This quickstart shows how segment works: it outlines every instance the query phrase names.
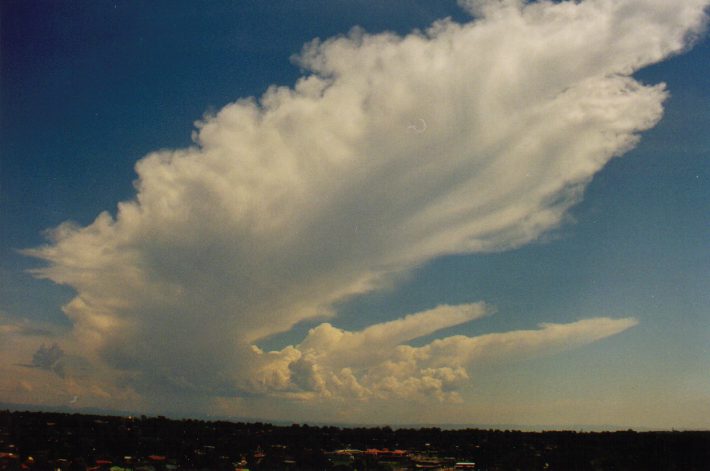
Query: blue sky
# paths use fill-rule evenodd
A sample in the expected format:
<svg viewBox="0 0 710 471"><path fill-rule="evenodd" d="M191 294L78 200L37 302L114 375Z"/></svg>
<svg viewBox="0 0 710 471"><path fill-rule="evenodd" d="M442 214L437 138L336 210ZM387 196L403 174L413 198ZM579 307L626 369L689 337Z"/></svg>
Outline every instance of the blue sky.
<svg viewBox="0 0 710 471"><path fill-rule="evenodd" d="M98 406L160 413L229 415L305 421L508 424L561 426L579 424L669 428L707 428L710 415L709 218L710 43L703 37L681 55L675 38L698 27L703 1L687 0L677 10L688 9L680 33L663 23L663 2L636 0L627 12L583 10L600 2L587 1L564 12L548 4L549 12L590 27L579 31L584 53L554 43L570 32L521 5L485 10L496 2L469 2L479 21L465 35L452 24L406 45L376 34L387 30L402 35L447 16L461 24L472 16L455 2L161 2L3 2L1 7L0 318L5 347L0 400L55 405ZM248 105L226 106L243 97L260 96L272 85L292 87L310 69L340 95L312 106L330 118L317 121L295 98L273 98L262 118L250 118ZM297 65L294 58L311 39L345 35L356 25L368 32L311 50L315 60ZM632 21L637 33L611 28L601 38L593 27L606 17ZM606 79L655 61L632 74L649 92ZM67 221L76 223L47 246L43 232ZM465 50L456 57L436 48L448 35ZM117 203L134 199L143 194L133 213L118 216ZM427 58L418 47L440 58L438 75L427 75ZM57 343L62 354L43 361L37 348ZM398 329L418 332L386 344L380 340ZM349 107L360 93L380 108ZM136 186L136 162L161 149L174 149L145 160ZM536 50L549 66L537 68L528 51ZM642 140L630 151L624 136L638 133ZM501 190L485 211L474 205ZM93 222L103 210L119 223ZM511 180L517 168L527 169L528 180ZM667 98L651 85L666 82ZM580 120L573 134L566 127L569 119ZM555 99L540 103L531 90ZM600 100L576 108L588 95ZM379 349L397 361L372 356ZM532 178L529 195L518 188ZM532 29L516 30L524 17ZM618 93L594 94L618 86ZM205 121L193 138L196 120Z"/></svg>

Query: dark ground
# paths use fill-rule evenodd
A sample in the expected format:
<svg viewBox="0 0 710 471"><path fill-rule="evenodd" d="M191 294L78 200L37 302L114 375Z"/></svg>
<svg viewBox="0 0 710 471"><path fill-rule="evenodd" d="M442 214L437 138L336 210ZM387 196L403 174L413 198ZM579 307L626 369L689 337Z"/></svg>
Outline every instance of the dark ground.
<svg viewBox="0 0 710 471"><path fill-rule="evenodd" d="M264 423L188 420L173 420L162 417L123 417L41 412L0 411L0 469L117 469L236 469L414 469L419 458L424 458L442 467L451 466L458 461L474 461L478 470L710 470L710 432L617 432L581 433L569 431L531 432L470 429L460 430L442 430L438 428L408 429L393 429L389 427L361 428L298 425L280 426ZM341 449L372 450L404 450L397 459L381 452L346 454L351 461L336 467L339 461L332 452Z"/></svg>

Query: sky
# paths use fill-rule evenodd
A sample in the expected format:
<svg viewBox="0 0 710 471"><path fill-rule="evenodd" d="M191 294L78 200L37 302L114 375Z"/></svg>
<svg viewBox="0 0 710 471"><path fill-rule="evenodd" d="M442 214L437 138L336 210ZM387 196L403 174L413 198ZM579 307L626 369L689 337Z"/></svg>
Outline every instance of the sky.
<svg viewBox="0 0 710 471"><path fill-rule="evenodd" d="M0 403L169 415L323 423L629 427L663 429L709 429L710 423L710 43L706 36L708 0L585 0L574 2L499 0L351 0L168 2L7 0L0 7Z"/></svg>

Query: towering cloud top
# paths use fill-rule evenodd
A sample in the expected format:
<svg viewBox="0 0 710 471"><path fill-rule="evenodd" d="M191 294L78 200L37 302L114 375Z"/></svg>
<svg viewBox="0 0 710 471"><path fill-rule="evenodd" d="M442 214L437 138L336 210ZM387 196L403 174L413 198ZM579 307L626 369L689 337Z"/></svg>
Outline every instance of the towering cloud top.
<svg viewBox="0 0 710 471"><path fill-rule="evenodd" d="M501 350L501 339L519 344L521 351L547 351L549 345L579 345L626 329L634 320L591 319L563 326L545 325L539 332L482 339L451 337L416 350L405 344L412 339L480 316L486 309L480 305L448 306L352 334L326 324L313 329L301 345L270 354L251 346L261 338L291 328L296 322L332 315L333 303L379 288L386 280L441 255L504 250L528 243L561 223L567 209L581 198L585 185L608 161L635 146L639 133L658 122L666 94L663 85L644 85L630 76L635 70L682 51L704 26L707 0L591 0L563 3L470 0L460 2L478 17L466 25L445 20L403 37L388 33L372 35L355 28L349 35L307 44L295 61L307 72L293 87L272 87L259 99L241 99L197 123L193 148L154 152L137 163L136 199L119 204L116 214L103 213L86 228L67 223L55 229L48 245L25 251L48 262L36 275L76 289L76 296L64 309L75 325L62 348L85 355L97 368L119 369L138 392L158 387L195 395L288 394L301 398L336 395L348 391L359 396L431 392L443 400L466 376L466 364ZM365 350L370 342L398 355L389 361Z"/></svg>

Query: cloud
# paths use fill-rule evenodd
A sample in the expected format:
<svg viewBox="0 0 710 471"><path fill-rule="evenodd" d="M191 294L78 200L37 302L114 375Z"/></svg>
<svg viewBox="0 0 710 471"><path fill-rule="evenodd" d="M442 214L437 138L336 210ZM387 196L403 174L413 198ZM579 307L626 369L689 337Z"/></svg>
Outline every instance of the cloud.
<svg viewBox="0 0 710 471"><path fill-rule="evenodd" d="M325 323L311 330L300 345L288 347L279 352L258 352L264 362L257 376L260 380L254 387L258 391L296 399L332 398L363 399L416 399L429 397L444 401L460 401L458 389L469 381L469 366L495 363L556 353L590 343L622 332L636 325L637 319L592 318L565 324L541 324L537 330L524 330L490 334L473 337L458 335L435 340L422 347L409 346L407 342L442 329L478 318L487 313L484 304L472 304L456 306L444 306L397 320L374 325L358 332L348 332ZM403 326L408 334L400 335Z"/></svg>
<svg viewBox="0 0 710 471"><path fill-rule="evenodd" d="M434 365L445 365L457 362L482 364L489 361L554 353L587 344L624 331L636 325L638 321L633 318L612 319L608 318L590 318L567 324L559 324L543 323L538 330L524 330L484 335L478 337L454 336L434 341L425 347L412 350L412 353L426 358Z"/></svg>
<svg viewBox="0 0 710 471"><path fill-rule="evenodd" d="M44 342L32 355L32 360L30 364L18 364L17 366L36 368L54 373L61 378L69 377L74 378L86 378L90 366L83 357L75 355L69 355L55 342L48 347Z"/></svg>
<svg viewBox="0 0 710 471"><path fill-rule="evenodd" d="M32 362L32 366L38 368L52 371L60 376L64 376L63 365L61 360L64 355L64 352L56 343L49 347L43 344L33 355Z"/></svg>
<svg viewBox="0 0 710 471"><path fill-rule="evenodd" d="M66 223L50 231L48 244L24 252L48 263L34 275L74 288L77 296L63 308L74 326L62 343L87 357L87 361L123 372L139 391L167 390L205 396L275 391L346 391L364 397L386 389L447 392L453 384L467 379L463 366L422 366L419 357L390 364L362 345L380 341L400 352L410 351L403 342L421 332L423 317L441 325L477 316L476 307L437 311L351 334L324 323L312 331L301 346L265 353L252 346L261 338L290 329L297 322L332 317L335 303L379 288L404 273L442 255L506 250L531 242L563 222L566 210L581 199L585 185L609 160L633 148L640 133L661 119L665 85L644 85L630 76L635 70L682 51L704 27L706 0L671 2L664 0L588 0L580 2L463 1L478 18L465 25L442 19L427 30L401 37L388 33L371 35L355 28L349 35L308 43L295 61L306 73L293 87L271 87L260 99L240 99L198 122L192 148L156 151L137 162L136 198L119 204L115 215L103 212L87 227ZM429 355L484 355L482 346L502 350L501 337L467 340L454 337L429 345ZM591 324L549 325L517 340L574 341L573 325L589 339L597 326L621 326L615 321L588 320ZM375 365L364 384L357 366L324 371L321 349L336 358L350 357L355 365ZM379 375L386 369L418 370L418 376ZM350 350L331 347L337 336Z"/></svg>
<svg viewBox="0 0 710 471"><path fill-rule="evenodd" d="M80 350L82 343L70 342L66 332L66 327L16 317L0 312L0 356L3 360L0 364L0 396L4 402L19 404L66 405L78 405L91 407L132 409L142 404L141 398L129 387L125 385L125 376L99 363L91 363L84 358ZM71 402L72 397L81 395L81 403ZM110 394L110 399L105 395L106 391Z"/></svg>
<svg viewBox="0 0 710 471"><path fill-rule="evenodd" d="M48 324L21 318L15 318L1 311L0 312L0 339L4 339L11 336L24 337L42 337L47 338L59 335L59 329L55 326Z"/></svg>
<svg viewBox="0 0 710 471"><path fill-rule="evenodd" d="M403 318L373 325L359 332L354 333L338 329L326 323L310 330L308 335L299 346L300 350L316 355L323 355L326 351L330 360L335 362L342 361L354 366L364 363L370 363L375 359L384 360L390 356L390 349L404 343L449 327L465 323L491 313L491 309L480 303L453 306L443 305L427 311L409 315Z"/></svg>
<svg viewBox="0 0 710 471"><path fill-rule="evenodd" d="M362 384L363 372L370 372L387 367L401 345L439 330L474 320L492 312L482 303L452 306L442 305L430 310L409 315L403 318L373 325L358 332L350 332L335 327L328 323L323 323L310 330L305 339L297 346L290 346L280 351L264 352L257 348L252 351L256 354L253 362L260 366L252 373L250 383L244 387L259 393L283 393L286 397L301 398L311 398L315 395L326 397L339 396L365 398L373 396L373 389ZM410 384L409 389L420 389ZM420 377L411 381L423 381ZM396 378L391 376L390 382Z"/></svg>

